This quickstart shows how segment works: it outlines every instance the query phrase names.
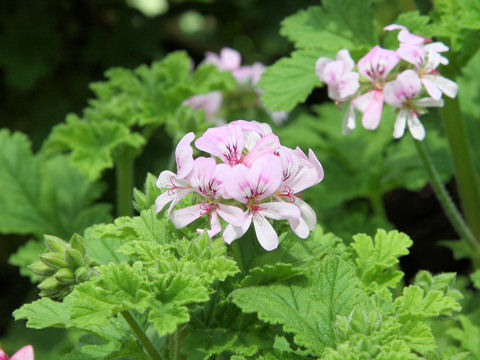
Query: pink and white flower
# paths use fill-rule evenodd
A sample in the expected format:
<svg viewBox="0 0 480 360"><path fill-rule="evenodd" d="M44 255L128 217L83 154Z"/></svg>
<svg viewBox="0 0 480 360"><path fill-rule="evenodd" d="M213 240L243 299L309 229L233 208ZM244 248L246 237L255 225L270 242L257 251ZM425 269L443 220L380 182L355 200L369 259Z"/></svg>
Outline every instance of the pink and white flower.
<svg viewBox="0 0 480 360"><path fill-rule="evenodd" d="M372 83L373 88L364 94L354 99L352 102L356 109L363 113L362 120L362 124L366 129L373 130L377 128L380 122L383 109L384 98L383 89L386 83L387 77L399 61L399 57L395 51L384 49L378 46L374 46L358 63L358 69L361 75Z"/></svg>
<svg viewBox="0 0 480 360"><path fill-rule="evenodd" d="M331 99L341 102L346 101L351 96L355 94L359 87L359 74L352 71L355 65L355 64L347 49L341 49L336 56L336 61L325 57L321 57L317 60L315 68L318 79L328 85L328 94Z"/></svg>
<svg viewBox="0 0 480 360"><path fill-rule="evenodd" d="M19 350L13 355L10 358L0 347L0 360L34 360L34 351L32 345L26 345Z"/></svg>
<svg viewBox="0 0 480 360"><path fill-rule="evenodd" d="M194 143L198 149L209 153L212 157L199 157L193 160L193 150L190 145L194 138L194 133L187 134L180 142L176 150L178 174L165 170L160 174L157 186L168 190L155 199L157 212L171 201L168 213L174 225L178 228L184 227L204 215L209 215L210 227L207 232L211 238L222 231L221 217L228 223L223 233L224 240L229 243L242 236L253 222L259 243L267 250L274 250L278 245L278 237L267 218L278 220L288 220L293 231L299 236L305 238L316 225L315 211L298 196L303 190L320 182L323 178L323 169L311 149L308 157L298 148L294 150L282 147L279 140L268 125L252 121L238 120L226 125L209 129ZM200 200L196 204L171 212L180 199L194 192ZM204 229L196 229L201 233Z"/></svg>
<svg viewBox="0 0 480 360"><path fill-rule="evenodd" d="M193 109L198 110L203 109L205 113L206 121L218 123L220 121L215 117L220 108L223 101L223 97L221 91L213 91L208 93L196 95L189 98L184 101L182 105L191 106Z"/></svg>
<svg viewBox="0 0 480 360"><path fill-rule="evenodd" d="M271 218L277 220L287 219L288 220L295 220L299 219L301 215L297 206L289 203L278 201L261 202L272 196L278 189L282 180L282 169L280 161L278 157L274 155L269 155L258 159L250 169L241 164L234 166L231 170L230 176L226 185L227 194L240 203L245 204L247 208L245 220L241 226L228 225L223 235L225 241L229 244L243 235L248 229L251 223L253 222L258 241L263 248L270 251L278 247L278 236L270 223L266 218Z"/></svg>
<svg viewBox="0 0 480 360"><path fill-rule="evenodd" d="M217 164L214 158L197 157L194 162L193 172L189 180L191 188L197 193L204 197L204 201L198 204L174 211L171 215L171 219L173 223L177 228L181 228L191 223L203 215L209 214L211 229L207 231L209 236L213 237L221 231L221 225L219 220L219 216L229 223L239 226L243 221L243 210L235 206L221 203L220 200L224 194L224 186L225 176L228 174L229 166L225 164ZM197 229L198 232L203 232L203 229Z"/></svg>
<svg viewBox="0 0 480 360"><path fill-rule="evenodd" d="M439 107L443 106L443 100L439 99L429 98L415 99L420 93L422 89L421 81L417 73L412 70L406 70L398 75L397 79L387 84L384 89L385 101L389 104L400 109L395 123L393 137L398 138L402 137L407 124L413 138L419 140L423 140L425 136L425 130L418 117L421 114L424 107Z"/></svg>
<svg viewBox="0 0 480 360"><path fill-rule="evenodd" d="M435 99L441 99L442 93L454 99L458 92L458 86L455 82L440 75L436 70L439 65L448 65L449 60L440 54L449 50L446 45L440 42L429 43L430 39L424 38L418 35L412 34L404 27L400 25L392 24L384 28L389 31L399 29L398 39L400 40L400 46L397 52L401 58L414 66L428 94Z"/></svg>
<svg viewBox="0 0 480 360"><path fill-rule="evenodd" d="M212 52L207 52L205 55L204 63L208 64L212 64L218 67L219 71L234 71L240 68L241 62L241 56L239 52L231 48L226 47L221 50L219 55Z"/></svg>
<svg viewBox="0 0 480 360"><path fill-rule="evenodd" d="M187 195L194 191L190 185L188 178L192 171L194 165L193 154L193 150L190 145L195 137L194 133L190 132L181 139L177 146L175 154L178 174L176 174L168 170L163 171L159 176L155 185L159 188L168 190L158 196L155 202L156 213L161 211L165 205L171 202L168 212L169 215L173 208Z"/></svg>

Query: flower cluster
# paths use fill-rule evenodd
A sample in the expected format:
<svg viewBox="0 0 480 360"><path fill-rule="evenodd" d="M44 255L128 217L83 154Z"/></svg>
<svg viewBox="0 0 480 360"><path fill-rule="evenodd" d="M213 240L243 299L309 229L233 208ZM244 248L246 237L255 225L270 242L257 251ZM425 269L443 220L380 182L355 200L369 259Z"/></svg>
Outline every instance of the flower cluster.
<svg viewBox="0 0 480 360"><path fill-rule="evenodd" d="M34 353L32 345L28 345L23 347L10 357L0 348L0 360L34 360Z"/></svg>
<svg viewBox="0 0 480 360"><path fill-rule="evenodd" d="M266 68L262 63L256 62L252 65L241 65L241 56L239 52L233 49L226 47L221 50L219 55L208 51L205 55L204 63L215 65L221 71L230 71L238 84L253 86L258 95L261 95L262 91L255 87L260 80L263 73L265 72ZM223 102L223 97L221 91L214 91L207 93L194 96L185 100L183 104L188 105L197 110L204 109L208 121L219 123L216 116ZM287 119L288 115L286 111L279 111L271 113L266 109L275 124L280 124Z"/></svg>
<svg viewBox="0 0 480 360"><path fill-rule="evenodd" d="M324 175L323 168L311 149L306 156L298 147L294 150L281 145L278 138L267 124L250 121L238 120L225 125L209 129L195 141L195 147L211 156L193 158L193 150L190 144L195 138L194 133L189 133L180 140L176 149L177 174L166 170L159 175L156 186L165 190L154 202L158 213L169 203L168 213L174 225L178 228L184 227L205 214L209 216L211 228L207 231L210 238L223 231L219 218L224 219L227 224L223 232L223 238L229 244L246 233L252 222L259 242L264 249L273 251L278 245L278 236L267 218L278 220L287 220L295 234L304 239L315 229L316 215L312 208L299 197L301 192L321 181ZM173 211L181 199L192 193L196 193L200 200L197 204ZM198 229L199 234L205 230Z"/></svg>
<svg viewBox="0 0 480 360"><path fill-rule="evenodd" d="M323 57L319 58L316 64L316 73L319 79L328 86L328 96L339 104L349 103L343 122L343 133L348 135L356 126L355 114L356 110L362 113L362 123L365 128L372 130L377 128L380 123L384 102L398 109L398 113L394 128L393 137L398 138L403 136L407 125L412 137L418 140L423 140L425 136L425 130L418 117L425 112L426 107L443 107L442 93L451 98L457 96L458 88L456 83L440 75L436 69L440 64L447 65L449 60L440 54L449 50L447 46L439 42L433 42L429 39L410 33L404 26L393 24L383 28L388 31L400 30L398 34L399 46L397 50L389 50L376 46L357 62L358 73L354 71L355 65L347 49L343 49L338 52L335 60Z"/></svg>

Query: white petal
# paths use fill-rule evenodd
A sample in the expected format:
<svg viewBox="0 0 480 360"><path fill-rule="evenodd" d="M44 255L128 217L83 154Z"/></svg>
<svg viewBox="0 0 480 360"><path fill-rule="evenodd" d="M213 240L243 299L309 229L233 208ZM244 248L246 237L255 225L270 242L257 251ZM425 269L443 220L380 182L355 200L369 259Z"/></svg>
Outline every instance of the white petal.
<svg viewBox="0 0 480 360"><path fill-rule="evenodd" d="M253 217L253 221L257 238L260 244L265 250L270 251L276 249L278 246L278 236L272 226L265 217L257 214Z"/></svg>
<svg viewBox="0 0 480 360"><path fill-rule="evenodd" d="M156 212L159 213L163 208L166 204L174 199L175 195L173 194L169 191L165 191L165 192L161 194L156 198L155 203Z"/></svg>
<svg viewBox="0 0 480 360"><path fill-rule="evenodd" d="M434 99L440 99L442 95L442 93L440 89L427 77L425 77L421 79L424 86L428 94Z"/></svg>
<svg viewBox="0 0 480 360"><path fill-rule="evenodd" d="M422 124L415 113L411 113L408 117L407 123L408 123L409 130L413 138L417 140L422 141L425 137L425 130Z"/></svg>
<svg viewBox="0 0 480 360"><path fill-rule="evenodd" d="M192 192L192 189L190 188L177 188L179 189L175 189L175 196L169 207L167 214L170 215L170 214L175 206L186 196Z"/></svg>
<svg viewBox="0 0 480 360"><path fill-rule="evenodd" d="M174 173L170 171L166 170L161 172L156 182L156 186L161 189L165 188L167 185L171 185L172 183L172 179L173 179L177 177L175 173Z"/></svg>
<svg viewBox="0 0 480 360"><path fill-rule="evenodd" d="M394 128L393 136L397 139L402 137L405 131L406 126L407 116L408 114L406 110L402 109L397 116Z"/></svg>
<svg viewBox="0 0 480 360"><path fill-rule="evenodd" d="M241 226L245 221L248 214L238 207L232 205L218 204L218 215L230 224L234 226Z"/></svg>
<svg viewBox="0 0 480 360"><path fill-rule="evenodd" d="M296 220L300 218L301 214L299 208L293 204L281 201L276 201L278 202L274 202L264 203L260 204L260 208L259 213L263 216L271 218L277 220L289 219Z"/></svg>
<svg viewBox="0 0 480 360"><path fill-rule="evenodd" d="M309 228L305 221L301 218L297 220L289 220L289 222L290 226L295 234L299 237L303 239L307 238L310 232Z"/></svg>
<svg viewBox="0 0 480 360"><path fill-rule="evenodd" d="M355 129L356 125L356 120L355 111L353 105L350 104L345 113L342 126L342 133L343 135L347 135L349 134Z"/></svg>
<svg viewBox="0 0 480 360"><path fill-rule="evenodd" d="M202 215L202 204L197 204L181 209L177 210L171 213L170 218L172 222L177 229L185 226L197 219Z"/></svg>
<svg viewBox="0 0 480 360"><path fill-rule="evenodd" d="M457 95L459 88L456 82L453 81L449 79L439 75L428 75L424 77L428 79L431 81L446 95L451 98L453 98Z"/></svg>
<svg viewBox="0 0 480 360"><path fill-rule="evenodd" d="M298 197L294 197L295 201L295 206L296 204L299 208L301 213L301 217L306 223L308 227L311 231L314 231L316 227L317 219L316 214L312 207L303 200Z"/></svg>
<svg viewBox="0 0 480 360"><path fill-rule="evenodd" d="M247 216L242 226L236 227L232 226L231 224L227 225L227 226L223 234L224 241L228 244L230 244L235 240L239 238L245 234L250 226L252 220L252 216L250 215L248 216Z"/></svg>
<svg viewBox="0 0 480 360"><path fill-rule="evenodd" d="M426 98L421 98L423 99L414 100L413 103L415 107L443 107L444 103L444 100L442 99Z"/></svg>
<svg viewBox="0 0 480 360"><path fill-rule="evenodd" d="M211 238L213 237L221 231L221 226L218 215L216 211L212 211L210 215L210 227L211 227L207 232L209 237ZM203 229L197 229L197 232L201 234L206 230Z"/></svg>

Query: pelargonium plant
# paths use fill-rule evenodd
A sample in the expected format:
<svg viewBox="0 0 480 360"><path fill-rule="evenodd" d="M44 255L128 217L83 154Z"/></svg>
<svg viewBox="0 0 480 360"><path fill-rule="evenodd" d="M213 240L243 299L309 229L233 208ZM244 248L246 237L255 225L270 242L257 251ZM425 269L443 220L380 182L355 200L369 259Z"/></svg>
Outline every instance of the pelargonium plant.
<svg viewBox="0 0 480 360"><path fill-rule="evenodd" d="M316 216L314 210L300 198L301 192L321 181L324 176L323 168L311 149L307 157L300 148L292 149L281 145L278 138L267 124L251 121L237 120L223 126L209 129L195 141L195 147L211 156L193 158L191 144L195 137L193 133L189 133L182 138L176 148L175 155L177 166L177 174L167 170L160 173L156 186L165 190L156 200L156 209L158 213L170 202L168 213L175 227L182 228L205 214L209 216L211 229L207 231L210 237L217 235L222 229L219 217L228 223L223 233L224 239L228 244L244 235L252 222L259 242L264 249L272 250L278 247L278 236L267 219L287 220L295 234L305 239L316 227ZM183 198L194 192L198 198L197 204L171 212Z"/></svg>
<svg viewBox="0 0 480 360"><path fill-rule="evenodd" d="M419 118L429 108L454 111L458 85L440 74L442 67L457 63L446 58L447 45L410 32L404 23L414 23L428 33L440 29L443 36L455 27L441 9L462 7L469 36L477 30L474 2L463 1L449 8L443 0L431 17L416 12L405 14L379 36L371 1L324 0L321 5L302 10L283 21L281 32L296 44L293 54L266 68L260 62L246 67L239 52L225 47L218 55L208 52L204 61L196 67L186 52L175 52L148 66L108 71L106 81L92 85L95 96L82 115L72 114L54 129L38 153L33 152L27 136L0 129L0 232L32 237L10 260L39 288L38 298L14 311L15 320L26 320L26 326L39 330L55 328L56 353L61 360L281 360L391 360L455 360L480 358L478 296L473 289L480 289L480 231L475 230L480 214L460 190L466 222L449 197L424 148L427 138ZM413 242L404 232L383 230L371 220L381 214L384 226L392 228L383 203L385 193L398 188L418 190L428 184L417 160L419 156L460 238L455 244L457 255L470 258L477 270L468 278L451 272L435 274L423 270L406 280L398 259L408 254ZM234 103L244 90L257 106L268 106L273 111L291 111L299 102L288 123L270 125L241 116L217 118L227 94ZM317 97L306 99L320 81L328 86L328 96L339 105L348 105L342 131L348 133L355 129L357 113L361 113L363 126L376 134L358 132L349 138L341 136L335 124L337 111L332 103L310 105ZM160 155L147 165L158 177L148 173L143 191L133 187L135 165L146 145L166 145L163 136L172 138L171 152ZM117 177L117 218L112 217L109 204L101 202L103 172L114 166ZM0 349L0 360L33 360L33 347L27 344L10 358ZM383 131L387 105L397 111L393 133L395 140ZM455 54L462 54L463 34L457 33L447 42ZM336 217L345 235L340 237L330 232L326 217ZM36 358L51 360L54 356L35 345ZM475 181L469 181L465 189L475 194ZM394 46L384 36L396 37ZM402 176L413 167L413 176Z"/></svg>

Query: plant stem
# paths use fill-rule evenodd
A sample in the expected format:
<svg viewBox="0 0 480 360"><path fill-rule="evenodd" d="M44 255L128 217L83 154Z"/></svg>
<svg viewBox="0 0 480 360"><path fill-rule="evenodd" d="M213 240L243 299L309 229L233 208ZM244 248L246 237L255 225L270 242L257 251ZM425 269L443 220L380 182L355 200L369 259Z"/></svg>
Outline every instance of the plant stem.
<svg viewBox="0 0 480 360"><path fill-rule="evenodd" d="M373 208L375 214L387 222L389 221L387 215L384 205L382 195L380 192L374 192L371 196L370 198L371 204Z"/></svg>
<svg viewBox="0 0 480 360"><path fill-rule="evenodd" d="M117 157L116 162L116 174L117 190L116 194L117 198L117 216L133 216L133 210L132 201L133 181L134 157L126 151L125 151Z"/></svg>
<svg viewBox="0 0 480 360"><path fill-rule="evenodd" d="M480 249L480 245L468 226L467 225L446 190L429 156L425 145L423 141L418 141L412 138L412 139L419 154L422 162L427 172L431 182L431 184L446 214L457 232L461 237L461 238L466 240L477 253Z"/></svg>
<svg viewBox="0 0 480 360"><path fill-rule="evenodd" d="M180 347L180 338L181 334L180 333L180 329L177 329L176 333L171 334L169 340L169 348L170 346L169 355L169 359L172 360L181 360Z"/></svg>
<svg viewBox="0 0 480 360"><path fill-rule="evenodd" d="M160 360L162 359L152 343L133 316L127 311L120 312L137 337L152 360Z"/></svg>
<svg viewBox="0 0 480 360"><path fill-rule="evenodd" d="M476 238L480 240L480 201L479 184L476 172L473 163L470 148L468 141L465 123L462 116L458 99L453 99L445 98L445 105L441 110L443 122L450 145L455 173L456 174L457 186L462 208L464 212L466 220ZM449 78L455 78L451 74Z"/></svg>

